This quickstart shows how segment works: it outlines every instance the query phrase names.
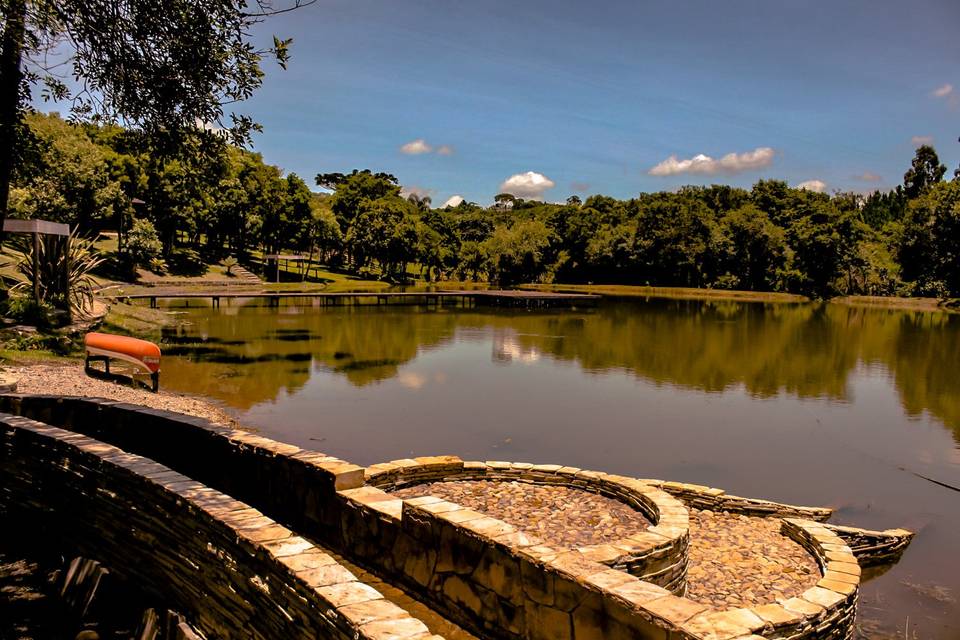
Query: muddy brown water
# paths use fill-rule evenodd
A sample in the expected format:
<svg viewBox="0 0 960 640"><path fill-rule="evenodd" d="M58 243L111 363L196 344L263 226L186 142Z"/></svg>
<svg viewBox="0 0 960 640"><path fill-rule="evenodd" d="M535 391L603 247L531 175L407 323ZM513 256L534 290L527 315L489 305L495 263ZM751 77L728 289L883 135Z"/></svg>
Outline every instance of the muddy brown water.
<svg viewBox="0 0 960 640"><path fill-rule="evenodd" d="M170 301L187 324L166 335L162 385L219 399L267 436L364 464L417 455L455 454L465 458L557 463L640 477L657 477L713 485L741 495L837 508L833 522L876 528L904 526L920 533L897 566L873 573L863 588L859 621L866 637L960 638L960 493L921 477L960 488L960 315L827 305L676 301L604 302L594 309L539 312L399 306L315 307L308 301L285 301L278 309L255 299L229 301L217 310L196 301Z"/></svg>

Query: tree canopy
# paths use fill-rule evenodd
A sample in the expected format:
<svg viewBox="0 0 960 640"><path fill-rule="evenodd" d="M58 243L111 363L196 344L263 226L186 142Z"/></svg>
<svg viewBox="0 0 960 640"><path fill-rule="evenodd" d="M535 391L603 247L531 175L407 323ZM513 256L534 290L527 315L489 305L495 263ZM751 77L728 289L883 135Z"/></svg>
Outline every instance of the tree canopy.
<svg viewBox="0 0 960 640"><path fill-rule="evenodd" d="M232 110L263 83L262 60L270 57L284 67L288 61L290 41L274 37L271 45L259 48L250 40L251 27L274 13L294 9L316 0L294 0L287 7L275 7L267 0L164 0L0 0L0 43L0 227L5 219L12 171L30 149L29 130L23 125L22 114L39 87L42 97L70 103L72 121L120 122L152 138L155 153L183 149L185 137L200 138L204 150L222 139L243 144L258 126L249 116ZM91 198L97 186L86 184Z"/></svg>
<svg viewBox="0 0 960 640"><path fill-rule="evenodd" d="M960 296L957 248L960 244L960 181L945 182L939 169L917 180L915 168L940 166L932 149L918 149L908 174L912 190L923 181L919 195L911 197L905 184L888 191L825 194L792 188L784 181L760 180L749 189L720 185L684 187L675 192L642 193L624 200L598 194L558 205L499 194L488 208L464 200L456 206L434 207L429 197L413 194L404 197L396 176L371 170L318 174L313 180L326 191L313 193L302 178L266 163L260 155L222 141L206 153L158 154L140 132L111 125L73 124L55 115L30 114L25 119L30 143L15 176L10 207L16 217L53 217L88 231L117 228L122 222L130 232L127 257L142 266L198 264L232 255L245 262L257 248L267 254L298 251L333 268L398 282L417 276L429 281L460 278L510 285L526 282L619 283L795 292L820 297L847 294ZM135 194L147 202L134 208L129 203Z"/></svg>

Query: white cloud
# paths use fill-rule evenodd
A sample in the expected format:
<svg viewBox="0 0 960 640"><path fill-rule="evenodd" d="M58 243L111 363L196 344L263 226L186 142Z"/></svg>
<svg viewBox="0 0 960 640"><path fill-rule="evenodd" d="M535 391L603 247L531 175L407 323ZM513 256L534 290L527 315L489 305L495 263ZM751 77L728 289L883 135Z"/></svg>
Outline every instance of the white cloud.
<svg viewBox="0 0 960 640"><path fill-rule="evenodd" d="M953 93L954 88L951 84L947 83L939 87L933 91L931 95L938 98L941 98L949 96Z"/></svg>
<svg viewBox="0 0 960 640"><path fill-rule="evenodd" d="M913 145L918 147L924 145L932 145L934 141L934 137L927 135L921 136L914 136L911 138L911 142Z"/></svg>
<svg viewBox="0 0 960 640"><path fill-rule="evenodd" d="M400 148L401 153L412 155L418 155L428 153L430 153L434 148L422 138L414 140L403 145Z"/></svg>
<svg viewBox="0 0 960 640"><path fill-rule="evenodd" d="M815 180L808 180L795 185L795 188L821 193L825 191L828 186L824 181L813 179Z"/></svg>
<svg viewBox="0 0 960 640"><path fill-rule="evenodd" d="M434 153L444 156L449 156L454 154L455 150L451 145L446 144L435 146L429 143L424 138L419 138L402 145L400 148L401 153L409 155L418 155Z"/></svg>
<svg viewBox="0 0 960 640"><path fill-rule="evenodd" d="M202 120L199 118L195 118L195 125L197 128L204 129L213 133L218 136L225 137L227 136L227 131L224 129L210 122Z"/></svg>
<svg viewBox="0 0 960 640"><path fill-rule="evenodd" d="M508 193L521 198L533 200L542 200L545 192L555 186L555 182L542 174L532 171L515 174L509 177L500 184L499 191L503 193Z"/></svg>
<svg viewBox="0 0 960 640"><path fill-rule="evenodd" d="M876 183L882 181L882 176L868 171L853 177L858 180L865 182L871 182Z"/></svg>
<svg viewBox="0 0 960 640"><path fill-rule="evenodd" d="M412 195L416 195L421 198L425 196L431 196L436 190L414 185L402 186L400 193L401 197L406 198Z"/></svg>
<svg viewBox="0 0 960 640"><path fill-rule="evenodd" d="M740 153L729 153L718 159L713 158L704 154L700 154L688 159L678 159L676 155L672 155L649 170L649 175L662 176L667 176L685 173L696 174L734 174L749 170L767 167L772 163L775 154L774 149L767 147L760 147L751 151Z"/></svg>
<svg viewBox="0 0 960 640"><path fill-rule="evenodd" d="M455 207L462 203L465 199L460 195L454 195L447 199L441 207Z"/></svg>

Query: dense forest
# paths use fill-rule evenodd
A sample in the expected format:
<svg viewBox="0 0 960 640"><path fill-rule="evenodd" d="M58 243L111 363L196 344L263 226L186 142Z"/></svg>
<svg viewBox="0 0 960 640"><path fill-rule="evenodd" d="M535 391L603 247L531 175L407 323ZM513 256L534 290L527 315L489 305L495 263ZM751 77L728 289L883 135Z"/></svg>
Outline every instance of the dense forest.
<svg viewBox="0 0 960 640"><path fill-rule="evenodd" d="M901 185L888 192L825 194L791 187L781 180L759 180L750 190L722 185L684 187L675 192L643 193L626 201L600 195L553 204L499 194L490 208L466 201L455 207L433 208L429 197L405 196L394 175L369 170L318 174L313 182L325 192L315 193L302 178L265 163L260 155L225 143L215 132L199 130L196 136L161 142L119 127L68 123L55 114L28 114L25 149L15 168L9 215L69 222L84 233L119 229L121 254L127 268L196 269L232 255L244 263L256 251L272 253L295 251L334 268L399 282L414 274L428 281L443 279L488 280L505 286L522 282L617 283L795 292L822 298L842 294L960 296L960 168L949 176L932 146L919 146Z"/></svg>

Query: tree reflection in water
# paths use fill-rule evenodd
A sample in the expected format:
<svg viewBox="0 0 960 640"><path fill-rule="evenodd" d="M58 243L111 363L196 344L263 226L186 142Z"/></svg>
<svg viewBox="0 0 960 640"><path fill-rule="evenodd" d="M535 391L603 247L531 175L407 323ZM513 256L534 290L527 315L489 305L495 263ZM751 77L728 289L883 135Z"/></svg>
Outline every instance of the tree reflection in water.
<svg viewBox="0 0 960 640"><path fill-rule="evenodd" d="M293 304L276 309L250 302L222 309L188 309L189 323L167 333L165 349L165 382L173 387L215 397L240 410L274 399L281 390L292 394L305 385L314 366L343 375L352 385L363 386L397 377L400 367L424 351L439 348L453 340L485 340L494 335L493 360L526 362L543 357L577 363L587 374L621 370L658 385L669 385L716 393L740 386L759 399L785 393L800 397L847 401L849 376L858 366L882 368L893 379L906 414L916 417L929 412L960 436L960 315L863 308L824 304L774 304L704 301L656 301L645 303L607 303L594 310L539 313L465 309L427 310L405 307L348 307L321 309Z"/></svg>

